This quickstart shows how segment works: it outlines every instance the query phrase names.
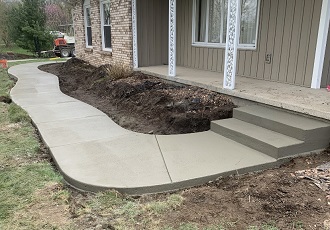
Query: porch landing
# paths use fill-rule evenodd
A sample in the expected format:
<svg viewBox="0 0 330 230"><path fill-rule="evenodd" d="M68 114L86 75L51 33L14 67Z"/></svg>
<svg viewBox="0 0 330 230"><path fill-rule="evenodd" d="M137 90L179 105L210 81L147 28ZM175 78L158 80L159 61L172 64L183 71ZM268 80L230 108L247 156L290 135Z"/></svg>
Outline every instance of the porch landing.
<svg viewBox="0 0 330 230"><path fill-rule="evenodd" d="M287 84L262 80L236 76L236 88L232 90L223 89L223 74L215 72L201 70L177 66L177 77L167 77L168 70L168 66L166 65L159 66L143 67L137 68L142 72L156 76L173 81L192 85L208 89L228 95L237 98L285 109L323 119L330 120L330 93L325 89L313 89Z"/></svg>

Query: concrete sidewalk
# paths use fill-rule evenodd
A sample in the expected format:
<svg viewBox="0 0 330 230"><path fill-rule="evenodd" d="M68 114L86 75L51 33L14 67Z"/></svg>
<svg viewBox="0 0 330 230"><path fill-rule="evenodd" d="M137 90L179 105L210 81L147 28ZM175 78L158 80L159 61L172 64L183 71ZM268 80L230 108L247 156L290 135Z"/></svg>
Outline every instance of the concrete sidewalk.
<svg viewBox="0 0 330 230"><path fill-rule="evenodd" d="M13 101L27 111L38 129L44 141L51 151L52 156L67 182L73 186L85 190L96 191L113 188L125 193L132 194L152 193L165 191L202 184L219 176L237 173L241 174L249 171L261 169L278 163L274 158L240 144L210 131L192 134L176 135L150 135L137 133L124 129L112 121L106 114L87 104L65 95L60 91L58 78L51 74L40 71L37 67L43 63L31 63L14 66L9 69L9 73L19 80L10 93Z"/></svg>

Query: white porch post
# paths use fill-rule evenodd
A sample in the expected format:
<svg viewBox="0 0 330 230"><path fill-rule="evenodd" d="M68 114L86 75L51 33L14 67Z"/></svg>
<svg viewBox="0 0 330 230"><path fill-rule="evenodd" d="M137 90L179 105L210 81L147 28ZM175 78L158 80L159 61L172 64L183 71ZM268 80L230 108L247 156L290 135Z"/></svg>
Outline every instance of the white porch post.
<svg viewBox="0 0 330 230"><path fill-rule="evenodd" d="M137 18L136 1L138 0L132 0L132 27L133 45L133 68L138 68L138 52L137 35Z"/></svg>
<svg viewBox="0 0 330 230"><path fill-rule="evenodd" d="M169 47L168 54L169 58L168 63L168 75L172 77L175 77L176 75L176 0L169 0Z"/></svg>
<svg viewBox="0 0 330 230"><path fill-rule="evenodd" d="M237 63L237 48L239 39L241 10L241 0L228 0L228 5L227 28L226 40L225 61L224 75L223 84L223 88L230 89L234 89L235 87L236 61Z"/></svg>
<svg viewBox="0 0 330 230"><path fill-rule="evenodd" d="M312 79L311 88L318 89L320 88L321 82L324 63L325 53L327 42L329 26L330 18L330 1L328 0L323 0L320 20L318 34L316 49L314 64Z"/></svg>

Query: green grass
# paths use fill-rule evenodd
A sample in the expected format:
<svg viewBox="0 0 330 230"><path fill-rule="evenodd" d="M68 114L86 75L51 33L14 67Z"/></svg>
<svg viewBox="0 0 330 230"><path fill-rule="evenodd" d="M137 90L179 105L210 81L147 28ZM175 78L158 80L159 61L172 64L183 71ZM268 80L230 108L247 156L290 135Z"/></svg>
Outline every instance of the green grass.
<svg viewBox="0 0 330 230"><path fill-rule="evenodd" d="M9 105L4 103L0 103L0 229L11 229L13 215L22 210L28 210L29 206L36 199L35 195L37 190L43 187L50 182L59 184L62 178L52 167L49 162L39 159L40 144L34 128L28 115L18 106L13 103ZM0 75L0 91L1 95L8 95L9 90L13 85L6 71L1 68ZM29 223L22 223L28 227Z"/></svg>
<svg viewBox="0 0 330 230"><path fill-rule="evenodd" d="M251 226L246 229L249 230L280 230L272 223L265 223L267 224L263 224L259 227L260 226ZM294 227L293 229L295 229Z"/></svg>
<svg viewBox="0 0 330 230"><path fill-rule="evenodd" d="M0 46L0 53L3 53L12 52L16 54L20 54L29 55L33 56L34 54L31 52L22 48L17 46L18 45L12 44L12 46L10 47L6 47L3 45Z"/></svg>
<svg viewBox="0 0 330 230"><path fill-rule="evenodd" d="M0 96L9 96L9 90L13 87L14 83L9 79L7 74L7 70L3 69L0 65Z"/></svg>
<svg viewBox="0 0 330 230"><path fill-rule="evenodd" d="M0 221L6 220L14 212L22 208L26 207L34 198L34 193L36 189L39 189L46 185L50 181L60 181L61 177L56 173L52 169L51 165L46 163L37 163L33 164L25 165L17 168L7 167L0 172Z"/></svg>
<svg viewBox="0 0 330 230"><path fill-rule="evenodd" d="M172 194L164 201L153 201L147 204L146 203L145 209L151 213L158 215L162 214L167 211L171 209L175 209L175 208L180 206L181 205L183 201L183 197L177 194Z"/></svg>
<svg viewBox="0 0 330 230"><path fill-rule="evenodd" d="M18 106L16 104L12 103L11 103L8 109L9 117L10 122L14 123L23 122L30 122L30 118L27 113Z"/></svg>

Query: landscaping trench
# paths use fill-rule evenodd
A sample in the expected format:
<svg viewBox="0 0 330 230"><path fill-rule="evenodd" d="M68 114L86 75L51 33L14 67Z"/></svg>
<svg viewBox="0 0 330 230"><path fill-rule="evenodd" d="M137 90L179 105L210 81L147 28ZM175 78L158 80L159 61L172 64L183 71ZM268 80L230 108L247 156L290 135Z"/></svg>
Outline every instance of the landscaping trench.
<svg viewBox="0 0 330 230"><path fill-rule="evenodd" d="M142 133L167 134L179 134L197 132L209 130L210 126L210 121L220 119L232 117L232 110L235 106L227 96L197 87L184 85L166 81L138 72L131 72L117 67L115 71L118 77L109 76L108 71L112 66L102 66L97 68L86 63L78 59L72 59L64 63L60 63L45 65L40 67L41 70L57 75L59 79L62 92L87 103L97 108L105 113L121 126L130 130Z"/></svg>

